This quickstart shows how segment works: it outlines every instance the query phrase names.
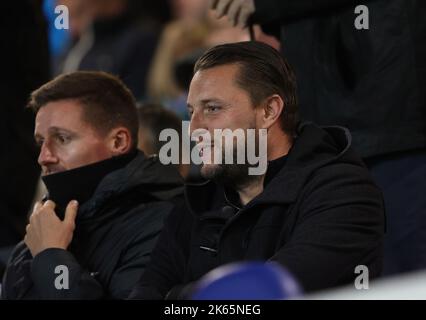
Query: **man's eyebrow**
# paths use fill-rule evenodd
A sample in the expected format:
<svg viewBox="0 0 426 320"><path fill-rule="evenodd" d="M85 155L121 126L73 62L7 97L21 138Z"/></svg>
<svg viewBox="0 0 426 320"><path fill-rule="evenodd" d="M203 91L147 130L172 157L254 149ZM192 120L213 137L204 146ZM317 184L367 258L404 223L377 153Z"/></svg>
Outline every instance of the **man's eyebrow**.
<svg viewBox="0 0 426 320"><path fill-rule="evenodd" d="M200 100L200 104L204 106L210 103L225 104L224 101L221 100L216 98L208 98ZM187 103L187 108L190 109L194 109L194 108L188 101Z"/></svg>
<svg viewBox="0 0 426 320"><path fill-rule="evenodd" d="M68 129L57 127L53 126L48 129L49 134L65 133L73 135L76 135L77 133Z"/></svg>
<svg viewBox="0 0 426 320"><path fill-rule="evenodd" d="M209 99L205 99L201 100L201 103L204 105L210 103L218 103L222 104L223 102L222 100L215 98L207 98Z"/></svg>
<svg viewBox="0 0 426 320"><path fill-rule="evenodd" d="M217 103L221 104L225 103L221 100L216 98L208 98L200 100L200 104L203 105L205 105L211 103ZM191 104L187 102L187 108L194 108Z"/></svg>

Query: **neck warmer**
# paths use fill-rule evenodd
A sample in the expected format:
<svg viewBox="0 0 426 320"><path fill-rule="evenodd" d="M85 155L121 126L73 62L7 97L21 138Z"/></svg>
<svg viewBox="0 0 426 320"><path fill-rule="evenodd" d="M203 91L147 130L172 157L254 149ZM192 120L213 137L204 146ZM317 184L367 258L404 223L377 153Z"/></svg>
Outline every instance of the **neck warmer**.
<svg viewBox="0 0 426 320"><path fill-rule="evenodd" d="M84 166L69 170L44 176L43 175L42 179L48 191L48 195L47 199L54 201L56 205L55 211L59 218L63 219L67 204L72 200L77 200L80 205L89 200L93 195L96 189L104 177L110 173L125 166L135 157L137 152L136 151L123 155L114 157Z"/></svg>

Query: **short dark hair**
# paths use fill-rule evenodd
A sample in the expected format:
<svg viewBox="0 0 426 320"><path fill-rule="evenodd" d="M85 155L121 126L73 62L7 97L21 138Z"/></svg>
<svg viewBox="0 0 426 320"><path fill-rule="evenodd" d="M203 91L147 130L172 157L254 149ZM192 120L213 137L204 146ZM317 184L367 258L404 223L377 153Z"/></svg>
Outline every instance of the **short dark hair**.
<svg viewBox="0 0 426 320"><path fill-rule="evenodd" d="M206 51L197 61L194 68L194 74L198 71L228 64L238 64L240 67L236 81L238 85L249 93L252 103L256 106L260 104L266 98L274 94L280 95L284 102L284 109L280 117L282 130L291 135L295 132L298 120L298 104L296 90L296 80L293 72L287 61L281 55L277 50L266 44L254 41L249 41L245 42L231 43L216 46Z"/></svg>
<svg viewBox="0 0 426 320"><path fill-rule="evenodd" d="M180 118L173 112L164 108L162 105L153 103L146 103L138 107L139 124L141 129L146 129L151 136L147 138L149 138L150 146L149 146L151 150L146 150L158 155L161 148L167 142L161 141L159 139L160 134L163 129L175 129L181 137L182 122Z"/></svg>
<svg viewBox="0 0 426 320"><path fill-rule="evenodd" d="M114 128L121 126L126 127L130 132L132 140L132 149L137 148L138 138L138 124L136 104L135 98L131 92L120 79L108 73L96 71L78 71L59 76L32 92L28 105L36 113L44 106L50 102L65 100L75 100L82 106L84 120L100 132L105 134Z"/></svg>

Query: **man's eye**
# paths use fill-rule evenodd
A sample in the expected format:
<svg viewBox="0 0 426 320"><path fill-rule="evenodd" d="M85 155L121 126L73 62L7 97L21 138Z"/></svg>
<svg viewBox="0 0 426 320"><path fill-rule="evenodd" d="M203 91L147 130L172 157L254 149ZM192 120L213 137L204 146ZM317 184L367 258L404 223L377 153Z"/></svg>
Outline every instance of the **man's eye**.
<svg viewBox="0 0 426 320"><path fill-rule="evenodd" d="M61 144L65 144L65 143L69 142L70 138L69 140L69 137L63 135L59 135L58 134L57 139Z"/></svg>
<svg viewBox="0 0 426 320"><path fill-rule="evenodd" d="M220 110L220 107L216 106L207 106L207 108L206 108L208 113L212 113L216 112Z"/></svg>

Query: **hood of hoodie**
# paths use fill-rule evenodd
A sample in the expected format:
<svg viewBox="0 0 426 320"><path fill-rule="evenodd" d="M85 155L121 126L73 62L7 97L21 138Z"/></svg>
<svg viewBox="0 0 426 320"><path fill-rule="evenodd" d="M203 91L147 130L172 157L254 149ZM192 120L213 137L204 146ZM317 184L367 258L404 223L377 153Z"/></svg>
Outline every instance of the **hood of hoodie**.
<svg viewBox="0 0 426 320"><path fill-rule="evenodd" d="M110 173L103 178L90 199L85 203L80 206L79 215L80 218L89 218L96 214L98 208L102 208L112 199L122 198L126 194L134 193L138 197L142 197L153 200L162 201L172 200L183 192L183 186L182 179L174 167L161 164L157 156L145 156L140 150L135 158L123 168L114 171Z"/></svg>
<svg viewBox="0 0 426 320"><path fill-rule="evenodd" d="M262 193L249 203L249 206L261 204L278 204L291 203L295 201L301 190L308 180L311 174L320 167L330 165L335 162L344 163L349 163L360 166L364 166L363 162L353 151L351 147L351 135L348 129L339 126L319 127L309 122L303 122L298 127L296 137L287 157L285 164L266 186ZM185 192L185 196L190 209L195 214L200 214L206 211L213 209L212 206L219 193L223 192L223 187L211 180L198 184L186 185Z"/></svg>

